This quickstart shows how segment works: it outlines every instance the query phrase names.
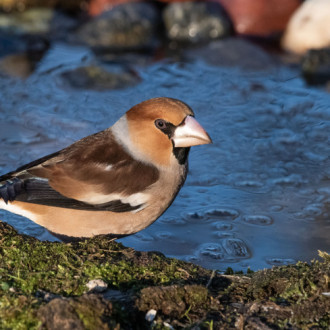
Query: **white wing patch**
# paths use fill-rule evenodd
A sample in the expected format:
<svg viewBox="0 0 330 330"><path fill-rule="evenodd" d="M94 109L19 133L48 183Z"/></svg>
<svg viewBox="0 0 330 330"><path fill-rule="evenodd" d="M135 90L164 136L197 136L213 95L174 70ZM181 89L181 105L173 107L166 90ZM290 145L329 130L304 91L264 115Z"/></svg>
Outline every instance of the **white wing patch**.
<svg viewBox="0 0 330 330"><path fill-rule="evenodd" d="M107 171L111 171L113 167L113 165L112 164L102 163L95 163L95 166L103 170Z"/></svg>
<svg viewBox="0 0 330 330"><path fill-rule="evenodd" d="M110 194L106 195L99 193L88 193L90 194L85 194L79 198L79 200L88 204L94 204L92 205L103 204L108 203L112 201L119 200L123 203L126 204L130 204L132 207L147 203L150 197L150 195L145 193L137 193L127 196L125 196L121 194ZM134 211L140 211L140 210L145 207L142 207Z"/></svg>

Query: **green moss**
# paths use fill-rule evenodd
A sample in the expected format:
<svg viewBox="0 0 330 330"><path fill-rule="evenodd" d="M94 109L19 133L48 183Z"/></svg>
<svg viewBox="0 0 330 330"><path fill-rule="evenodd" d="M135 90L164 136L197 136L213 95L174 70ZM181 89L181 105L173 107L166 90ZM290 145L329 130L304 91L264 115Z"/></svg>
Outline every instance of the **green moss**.
<svg viewBox="0 0 330 330"><path fill-rule="evenodd" d="M0 231L5 230L7 234L2 236L2 242L0 248L0 281L18 289L25 293L31 293L39 289L63 295L81 295L86 289L86 284L90 279L101 278L108 283L110 287L121 289L133 288L137 289L147 285L166 284L184 280L187 272L179 269L184 263L173 259L168 259L160 255L144 253L135 253L133 249L125 248L120 244L100 237L73 244L42 242L32 238L18 235L6 225L0 222ZM197 267L192 265L189 269L189 275L196 273Z"/></svg>
<svg viewBox="0 0 330 330"><path fill-rule="evenodd" d="M37 318L36 313L38 307L40 306L40 302L35 298L30 296L20 295L16 295L13 293L8 293L4 294L0 289L0 328L3 329L36 329L40 326L40 322Z"/></svg>
<svg viewBox="0 0 330 330"><path fill-rule="evenodd" d="M0 222L0 329L30 329L45 328L59 321L70 327L89 329L139 328L143 329L149 326L145 320L145 313L150 309L157 309L157 315L154 328L163 329L165 321L178 328L199 326L201 329L242 328L268 327L273 328L314 328L326 329L329 323L330 299L321 293L329 291L330 258L328 254L320 253L324 261L314 261L309 264L300 262L295 265L281 267L255 272L249 271L247 275L228 275L222 275L185 262L167 258L158 253L138 252L114 242L109 241L106 237L99 237L72 244L41 242L30 237L19 235L9 226ZM111 289L116 289L121 298L99 294L84 294L88 281L96 278L102 278ZM40 290L51 293L45 298Z"/></svg>

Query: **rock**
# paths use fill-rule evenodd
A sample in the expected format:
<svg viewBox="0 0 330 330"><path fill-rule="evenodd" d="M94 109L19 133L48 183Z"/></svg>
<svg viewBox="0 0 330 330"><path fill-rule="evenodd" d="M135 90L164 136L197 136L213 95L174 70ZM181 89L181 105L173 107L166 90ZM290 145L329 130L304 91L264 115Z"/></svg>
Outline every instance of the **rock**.
<svg viewBox="0 0 330 330"><path fill-rule="evenodd" d="M238 34L264 37L268 37L283 32L291 15L302 2L299 0L216 0L221 3L231 18L235 29Z"/></svg>
<svg viewBox="0 0 330 330"><path fill-rule="evenodd" d="M87 0L0 0L0 9L6 12L15 11L22 11L32 7L50 7L54 8L54 7L66 10L73 11L81 10L82 8L86 7Z"/></svg>
<svg viewBox="0 0 330 330"><path fill-rule="evenodd" d="M299 54L303 54L310 49L316 49L325 48L330 46L330 1L326 0L308 0L303 3L299 9L295 12L290 20L282 40L282 44L283 48L291 52Z"/></svg>
<svg viewBox="0 0 330 330"><path fill-rule="evenodd" d="M217 3L205 2L178 2L167 5L163 13L163 17L168 38L175 41L192 43L203 42L227 36L231 31L231 24L227 16L221 6Z"/></svg>
<svg viewBox="0 0 330 330"><path fill-rule="evenodd" d="M159 22L160 22L160 14L157 8L152 3L130 3L117 6L113 9L105 12L101 15L96 17L81 27L78 31L77 35L79 40L94 48L103 48L117 51L138 50L146 48L152 48L154 45Z"/></svg>
<svg viewBox="0 0 330 330"><path fill-rule="evenodd" d="M94 65L89 65L91 66L80 67L73 70L67 71L61 74L62 78L67 82L68 82L71 87L81 89L101 90L116 89L120 89L132 86L136 84L140 81L139 77L132 71L126 70L122 70L119 72L110 72L106 70L101 67Z"/></svg>
<svg viewBox="0 0 330 330"><path fill-rule="evenodd" d="M27 34L32 35L52 34L52 38L66 35L68 30L75 28L77 23L74 19L69 17L69 16L49 8L32 8L34 9L29 9L23 12L6 14L0 14L0 29L2 33L10 34L25 35Z"/></svg>
<svg viewBox="0 0 330 330"><path fill-rule="evenodd" d="M107 290L108 284L104 281L101 279L93 279L95 280L90 280L86 285L88 289L88 291L96 292L99 293L103 292Z"/></svg>
<svg viewBox="0 0 330 330"><path fill-rule="evenodd" d="M0 72L8 76L13 77L25 79L26 78L33 72L35 67L34 64L29 58L26 54L14 54L12 55L8 55L0 59Z"/></svg>
<svg viewBox="0 0 330 330"><path fill-rule="evenodd" d="M155 309L151 309L146 313L145 317L146 321L151 322L155 319L157 312Z"/></svg>
<svg viewBox="0 0 330 330"><path fill-rule="evenodd" d="M137 2L141 0L91 0L89 3L88 8L88 12L91 16L95 16L100 14L105 11L109 10L118 5L130 2Z"/></svg>
<svg viewBox="0 0 330 330"><path fill-rule="evenodd" d="M330 81L330 48L324 48L326 49L314 50L309 50L302 60L302 73L304 77L308 84L314 85L325 84Z"/></svg>
<svg viewBox="0 0 330 330"><path fill-rule="evenodd" d="M271 56L269 55L259 47L246 40L237 38L226 38L226 39L214 41L207 45L202 47L186 51L185 55L188 59L197 60L202 60L212 65L217 65L226 67L231 66L239 67L248 70L270 70L274 69L274 65L275 63Z"/></svg>
<svg viewBox="0 0 330 330"><path fill-rule="evenodd" d="M94 294L88 294L75 298L63 299L65 298L55 298L45 305L39 308L38 313L37 311L38 319L42 322L41 329L48 329L69 330L73 329L82 330L91 327L86 327L86 323L92 325L92 329L110 329L115 328L116 322L111 319L113 307L111 303L101 297Z"/></svg>
<svg viewBox="0 0 330 330"><path fill-rule="evenodd" d="M0 73L13 77L26 78L33 72L39 62L43 57L49 47L49 43L41 36L24 36L8 35L0 37Z"/></svg>
<svg viewBox="0 0 330 330"><path fill-rule="evenodd" d="M136 302L136 306L143 311L149 311L151 308L160 311L164 315L168 316L179 317L189 308L197 310L201 305L206 305L209 300L208 291L204 286L198 285L187 285L180 287L176 285L169 286L149 287L141 290L139 299Z"/></svg>
<svg viewBox="0 0 330 330"><path fill-rule="evenodd" d="M69 301L61 298L56 298L43 307L40 308L38 312L38 316L42 323L42 326L47 329L61 329L65 330L76 329L84 329L82 320L80 320L74 309L71 305Z"/></svg>

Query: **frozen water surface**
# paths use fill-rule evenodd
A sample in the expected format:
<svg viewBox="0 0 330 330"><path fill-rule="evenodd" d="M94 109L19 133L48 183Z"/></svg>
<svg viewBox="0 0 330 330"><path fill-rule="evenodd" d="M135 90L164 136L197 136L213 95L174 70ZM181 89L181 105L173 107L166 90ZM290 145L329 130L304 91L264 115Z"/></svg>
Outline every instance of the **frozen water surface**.
<svg viewBox="0 0 330 330"><path fill-rule="evenodd" d="M120 240L126 245L141 250L158 250L167 255L193 262L214 269L224 269L229 266L235 269L257 269L291 263L297 260L309 260L317 256L317 250L330 250L330 95L322 90L307 88L295 70L279 65L271 69L253 72L237 68L210 65L198 60L182 63L163 62L135 68L142 81L136 86L114 91L95 91L71 89L64 83L61 73L82 66L95 63L95 58L88 50L59 44L54 47L41 62L36 72L25 80L15 80L0 76L1 91L0 100L0 139L1 143L0 166L2 174L23 164L64 147L82 137L110 126L131 106L148 98L163 96L178 98L186 102L195 110L196 116L212 137L214 144L191 148L189 178L174 203L162 217L148 228L134 235ZM0 217L23 232L44 239L54 239L44 229L25 219L2 211Z"/></svg>

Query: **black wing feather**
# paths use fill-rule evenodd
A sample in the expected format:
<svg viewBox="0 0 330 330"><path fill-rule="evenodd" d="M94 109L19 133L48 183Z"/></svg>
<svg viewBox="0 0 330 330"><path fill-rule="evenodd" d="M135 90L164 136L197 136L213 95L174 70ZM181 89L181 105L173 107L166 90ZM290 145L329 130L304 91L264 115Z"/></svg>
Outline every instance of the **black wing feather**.
<svg viewBox="0 0 330 330"><path fill-rule="evenodd" d="M15 200L30 203L45 205L50 206L67 208L80 210L97 211L127 212L136 210L143 205L132 206L126 203L123 203L119 200L114 200L108 203L92 205L73 199L65 197L56 191L48 184L48 180L34 177L30 177L23 179L19 177L14 177L16 178L9 179L3 182L0 186L0 197L6 202Z"/></svg>

